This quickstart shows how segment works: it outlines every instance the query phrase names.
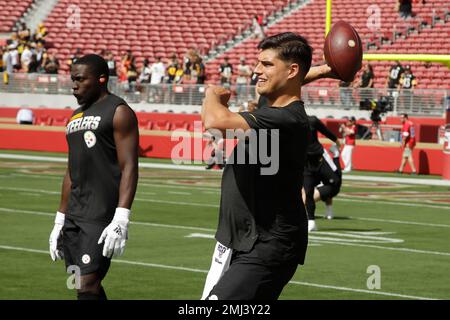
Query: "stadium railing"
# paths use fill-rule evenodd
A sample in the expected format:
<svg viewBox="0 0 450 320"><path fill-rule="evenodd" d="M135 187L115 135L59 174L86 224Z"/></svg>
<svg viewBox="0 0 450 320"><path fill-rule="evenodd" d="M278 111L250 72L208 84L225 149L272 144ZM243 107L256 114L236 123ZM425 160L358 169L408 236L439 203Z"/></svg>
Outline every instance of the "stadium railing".
<svg viewBox="0 0 450 320"><path fill-rule="evenodd" d="M426 116L443 116L447 106L447 100L450 95L450 90L436 89L395 90L380 88L324 87L304 86L302 90L302 98L307 106L318 108L327 108L345 110L367 110L382 113L392 112L394 115L403 113ZM118 82L117 77L111 77L109 83L109 87L112 92L124 98L130 103L138 103L180 105L201 105L206 85L188 84L169 84L151 85L146 83L128 82ZM72 95L71 79L68 75L32 74L24 74L18 73L10 76L8 83L0 82L0 92L24 94L57 94ZM237 107L243 106L255 97L255 87L246 85L239 87L233 84L230 88L232 92L230 106Z"/></svg>

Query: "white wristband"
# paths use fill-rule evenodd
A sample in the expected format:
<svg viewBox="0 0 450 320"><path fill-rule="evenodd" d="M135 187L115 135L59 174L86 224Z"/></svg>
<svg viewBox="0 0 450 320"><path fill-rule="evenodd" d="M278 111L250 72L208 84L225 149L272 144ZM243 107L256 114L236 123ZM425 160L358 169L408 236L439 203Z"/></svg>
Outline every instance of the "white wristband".
<svg viewBox="0 0 450 320"><path fill-rule="evenodd" d="M129 217L131 213L131 211L130 209L118 207L119 208L116 208L115 214L113 220L128 221L129 221Z"/></svg>
<svg viewBox="0 0 450 320"><path fill-rule="evenodd" d="M55 224L65 225L64 224L65 218L65 214L61 212L57 211L55 219Z"/></svg>

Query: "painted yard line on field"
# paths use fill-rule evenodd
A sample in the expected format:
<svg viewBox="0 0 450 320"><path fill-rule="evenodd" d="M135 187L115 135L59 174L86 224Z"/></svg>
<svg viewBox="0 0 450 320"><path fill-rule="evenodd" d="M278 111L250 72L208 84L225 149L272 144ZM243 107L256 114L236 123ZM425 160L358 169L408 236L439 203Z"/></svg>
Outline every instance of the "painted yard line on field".
<svg viewBox="0 0 450 320"><path fill-rule="evenodd" d="M411 299L424 300L439 300L436 298L424 297L400 294L389 292L378 291L372 290L367 290L344 287L335 286L311 283L291 280L289 284L293 285L297 285L314 287L324 289L329 289L362 293L380 295L403 298ZM112 262L147 267L165 269L207 274L208 270L167 265L125 260L119 259L112 259ZM28 252L33 253L45 254L49 255L48 251L19 247L0 245L0 249L18 251Z"/></svg>
<svg viewBox="0 0 450 320"><path fill-rule="evenodd" d="M375 203L394 205L414 207L425 207L429 208L438 209L450 210L450 207L436 205L436 206L424 204L416 203L418 204L410 203L406 203L383 201L372 200L350 199L345 199L337 197L333 199L339 201L344 201L377 204ZM181 205L186 205L204 207L208 207L219 208L219 205L200 203L183 202L175 201L170 201L155 199L149 199L135 198L136 201L151 202L168 204ZM36 189L19 188L15 188L16 189L11 191L19 191L34 192L52 194L60 194L60 191L51 191ZM0 187L0 191L1 190L15 189L14 188Z"/></svg>
<svg viewBox="0 0 450 320"><path fill-rule="evenodd" d="M357 199L343 198L338 196L334 198L333 197L333 201L340 201L357 202L364 203L381 204L394 205L412 207L424 207L428 208L439 209L450 210L450 206L433 205L418 203L411 203L395 202L389 201L369 200Z"/></svg>
<svg viewBox="0 0 450 320"><path fill-rule="evenodd" d="M362 218L351 216L347 218L358 220L369 221L379 222L390 223L405 224L416 225L424 226L439 227L450 228L450 225L441 224L425 223L408 221L392 220L387 219L371 218Z"/></svg>
<svg viewBox="0 0 450 320"><path fill-rule="evenodd" d="M421 185L442 186L450 186L450 181L433 179L413 178L382 177L372 176L368 176L350 175L344 174L344 180L362 181L381 182L386 182ZM146 168L154 168L167 169L191 171L199 171L212 172L207 170L202 166L182 165L147 163L141 162L138 166ZM9 154L0 154L0 158L7 159L27 160L44 161L67 162L67 158L58 157L40 156ZM222 174L222 171L218 170L215 173Z"/></svg>
<svg viewBox="0 0 450 320"><path fill-rule="evenodd" d="M424 254L440 255L445 256L450 256L450 253L444 252L431 251L415 249L405 248L401 248L382 246L371 245L367 244L345 243L337 241L333 239L326 240L325 238L314 237L314 234L320 235L320 233L326 234L326 232L317 231L311 234L310 238L319 243L324 243L340 245L344 245L373 248L385 250L408 252ZM143 225L157 227L161 227L181 229L194 230L199 230L211 232L214 232L215 230L207 228L196 227L188 226L172 225L151 223L135 221L131 221L130 224ZM0 208L0 212L8 212L21 213L41 215L50 216L54 216L54 214L41 212L37 212L24 210L20 210L4 208ZM342 236L342 234L339 235Z"/></svg>
<svg viewBox="0 0 450 320"><path fill-rule="evenodd" d="M363 244L350 243L338 242L331 240L321 239L317 237L313 240L320 243L326 243L338 245L355 246L360 247L373 248L385 250L395 251L408 252L422 254L438 255L443 256L450 256L450 252L441 252L424 250L396 247L379 246L375 245Z"/></svg>
<svg viewBox="0 0 450 320"><path fill-rule="evenodd" d="M176 225L172 225L156 223L145 222L137 221L130 221L130 224L141 225L155 227L160 227L176 229L193 230L197 230L209 232L213 232L217 231L215 229L199 227L186 226ZM22 213L34 215L47 216L54 217L55 213L40 212L27 210L21 210L6 208L1 208L0 206L0 212Z"/></svg>
<svg viewBox="0 0 450 320"><path fill-rule="evenodd" d="M192 195L192 193L188 192L180 192L172 191L168 191L168 194L181 195Z"/></svg>
<svg viewBox="0 0 450 320"><path fill-rule="evenodd" d="M293 281L288 282L291 284L295 284L314 287L346 291L364 293L379 295L396 297L409 299L426 300L438 300L438 299L426 297L422 297L407 295L400 294L387 292L382 291L372 290L357 289L345 287L340 287L327 285L317 284L307 282Z"/></svg>
<svg viewBox="0 0 450 320"><path fill-rule="evenodd" d="M212 187L198 186L194 184L190 185L180 185L166 184L144 183L138 182L138 187L142 186L147 187L169 188L182 189L186 189L193 190L193 189L201 191L215 192L220 193L220 187Z"/></svg>

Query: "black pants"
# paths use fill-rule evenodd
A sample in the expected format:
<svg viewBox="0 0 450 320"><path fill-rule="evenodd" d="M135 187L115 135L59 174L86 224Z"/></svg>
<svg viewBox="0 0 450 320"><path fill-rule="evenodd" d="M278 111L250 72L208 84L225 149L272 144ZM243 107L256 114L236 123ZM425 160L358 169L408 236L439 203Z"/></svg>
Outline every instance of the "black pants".
<svg viewBox="0 0 450 320"><path fill-rule="evenodd" d="M338 170L334 171L322 156L312 159L308 159L304 173L304 186L306 197L305 204L309 220L315 220L315 211L316 207L314 197L314 188L321 183L324 185L318 189L322 200L334 197L339 193L342 180L340 173L339 166L337 166Z"/></svg>
<svg viewBox="0 0 450 320"><path fill-rule="evenodd" d="M252 249L249 253L234 251L229 269L224 274L217 284L213 288L207 299L216 300L277 300L287 282L288 283L295 273L299 262L303 264L304 255L306 252L306 246L307 238L304 236L304 243L298 246L297 255L300 257L282 258L284 249L274 250L273 244L276 240L269 242L261 242L254 245L261 247ZM274 263L274 261L279 261L279 263Z"/></svg>

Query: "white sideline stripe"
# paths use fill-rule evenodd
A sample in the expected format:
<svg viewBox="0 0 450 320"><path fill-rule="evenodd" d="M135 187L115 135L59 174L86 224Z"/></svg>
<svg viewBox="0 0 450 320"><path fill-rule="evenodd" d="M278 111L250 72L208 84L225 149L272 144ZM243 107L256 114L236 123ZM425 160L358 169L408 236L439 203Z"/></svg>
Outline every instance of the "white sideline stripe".
<svg viewBox="0 0 450 320"><path fill-rule="evenodd" d="M422 300L439 300L434 298L413 296L387 292L366 290L335 286L318 284L306 282L294 281L290 280L289 284L298 285L309 286L319 288L330 289L371 294L381 295L404 298ZM141 262L137 261L131 261L118 259L112 259L112 262L141 266L157 268L184 271L194 272L199 273L208 273L208 270L174 266ZM17 247L0 245L0 249L8 250L21 251L35 253L45 254L49 254L48 251Z"/></svg>
<svg viewBox="0 0 450 320"><path fill-rule="evenodd" d="M425 300L438 300L438 299L426 297L413 296L387 292L372 290L357 289L345 287L340 287L328 285L314 284L314 283L295 281L291 281L288 283L308 286L322 288L332 289L336 290L347 291L363 293L373 294L404 298L410 299Z"/></svg>
<svg viewBox="0 0 450 320"><path fill-rule="evenodd" d="M450 181L433 179L413 178L382 177L351 175L343 174L345 180L378 182L387 182L419 185L440 186L450 186ZM150 168L155 168L179 170L192 171L208 171L202 166L182 165L147 163L139 163L139 167ZM67 162L67 158L58 157L40 156L9 154L0 154L0 158L8 159L27 160L44 161L63 162ZM222 170L215 170L214 173L222 174Z"/></svg>
<svg viewBox="0 0 450 320"><path fill-rule="evenodd" d="M322 238L318 238L313 241L319 243L323 243L339 245L343 245L352 246L373 248L385 250L398 251L425 254L439 255L446 256L450 256L450 253L444 252L431 251L415 249L405 248L401 248L382 246L364 244L348 243L338 242L331 240L328 241ZM144 225L158 227L162 227L178 229L195 230L207 231L211 232L215 232L215 230L207 228L196 227L175 225L160 224L143 222L135 221L130 221L131 224ZM32 211L11 209L5 208L0 208L0 211L9 212L23 213L37 215L49 216L53 216L56 214ZM319 232L313 232L312 235L317 234L317 235L324 234L324 232L317 231Z"/></svg>

